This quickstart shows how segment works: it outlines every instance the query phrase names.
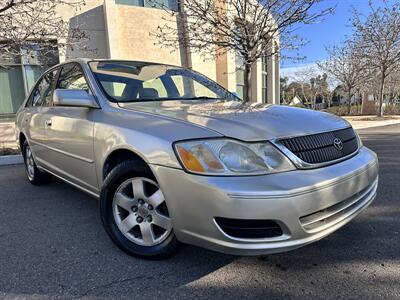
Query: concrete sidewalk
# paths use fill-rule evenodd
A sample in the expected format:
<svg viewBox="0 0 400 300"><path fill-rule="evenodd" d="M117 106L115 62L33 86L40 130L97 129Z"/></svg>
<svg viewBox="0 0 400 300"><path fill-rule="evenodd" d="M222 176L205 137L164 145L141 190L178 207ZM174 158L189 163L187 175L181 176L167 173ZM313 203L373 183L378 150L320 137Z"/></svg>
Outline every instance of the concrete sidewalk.
<svg viewBox="0 0 400 300"><path fill-rule="evenodd" d="M350 122L354 129L360 129L371 128L376 127L385 126L389 125L400 124L400 116L386 116L379 118L375 116L352 116L348 117L342 117L345 119Z"/></svg>
<svg viewBox="0 0 400 300"><path fill-rule="evenodd" d="M15 126L13 122L0 122L0 149L6 149L4 148L13 149L17 149L16 139L15 134Z"/></svg>
<svg viewBox="0 0 400 300"><path fill-rule="evenodd" d="M8 165L19 164L23 162L21 155L17 154L18 153L17 149L18 149L16 141L15 132L15 126L13 122L0 122L0 165Z"/></svg>

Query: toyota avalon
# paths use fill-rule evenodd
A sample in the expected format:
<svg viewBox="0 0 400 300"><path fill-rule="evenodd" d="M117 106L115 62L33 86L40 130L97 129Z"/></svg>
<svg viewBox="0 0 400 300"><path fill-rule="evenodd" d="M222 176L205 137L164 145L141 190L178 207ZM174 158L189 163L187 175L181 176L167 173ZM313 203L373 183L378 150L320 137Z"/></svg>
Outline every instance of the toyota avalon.
<svg viewBox="0 0 400 300"><path fill-rule="evenodd" d="M51 68L39 79L17 114L16 123L17 139L23 155L28 180L35 185L46 183L52 175L99 199L100 214L105 230L116 245L128 254L148 258L164 258L175 252L182 242L226 253L241 255L257 255L288 251L316 241L330 234L351 220L371 203L376 195L378 180L378 163L376 154L365 147L355 131L347 121L327 113L285 106L247 103L201 74L181 67L153 63L130 61L76 59Z"/></svg>

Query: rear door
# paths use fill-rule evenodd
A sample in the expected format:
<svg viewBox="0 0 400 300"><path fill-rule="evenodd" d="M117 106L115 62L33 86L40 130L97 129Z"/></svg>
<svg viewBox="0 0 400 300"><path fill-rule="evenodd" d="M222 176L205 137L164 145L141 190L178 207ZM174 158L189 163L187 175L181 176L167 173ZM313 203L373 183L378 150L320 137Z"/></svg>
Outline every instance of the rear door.
<svg viewBox="0 0 400 300"><path fill-rule="evenodd" d="M49 111L49 118L47 119L46 138L49 151L46 159L49 163L52 172L90 191L98 193L98 186L94 161L93 140L94 120L93 122L94 109L82 107L72 107L52 106ZM88 84L83 71L79 64L75 63L70 63L62 66L55 89L81 89L91 94L92 92Z"/></svg>

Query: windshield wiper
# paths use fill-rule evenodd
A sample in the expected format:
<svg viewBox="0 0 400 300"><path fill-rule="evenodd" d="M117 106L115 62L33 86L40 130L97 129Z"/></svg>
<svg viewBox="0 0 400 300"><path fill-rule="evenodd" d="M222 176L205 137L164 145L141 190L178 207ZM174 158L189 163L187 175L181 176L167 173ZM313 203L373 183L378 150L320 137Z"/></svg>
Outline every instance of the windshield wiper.
<svg viewBox="0 0 400 300"><path fill-rule="evenodd" d="M192 97L180 98L177 100L219 100L223 98L218 98L206 96L198 96L196 97Z"/></svg>

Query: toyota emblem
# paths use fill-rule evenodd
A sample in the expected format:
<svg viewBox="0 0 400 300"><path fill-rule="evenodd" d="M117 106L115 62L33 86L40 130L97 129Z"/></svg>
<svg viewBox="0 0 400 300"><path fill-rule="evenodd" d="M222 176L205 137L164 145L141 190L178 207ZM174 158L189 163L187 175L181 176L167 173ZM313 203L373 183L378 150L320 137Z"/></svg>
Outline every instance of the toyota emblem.
<svg viewBox="0 0 400 300"><path fill-rule="evenodd" d="M335 138L333 142L333 146L338 150L341 151L343 148L343 141L342 143L341 139L337 138Z"/></svg>

